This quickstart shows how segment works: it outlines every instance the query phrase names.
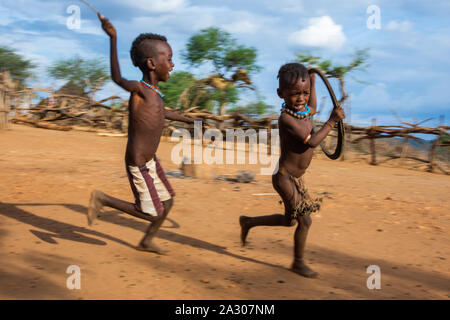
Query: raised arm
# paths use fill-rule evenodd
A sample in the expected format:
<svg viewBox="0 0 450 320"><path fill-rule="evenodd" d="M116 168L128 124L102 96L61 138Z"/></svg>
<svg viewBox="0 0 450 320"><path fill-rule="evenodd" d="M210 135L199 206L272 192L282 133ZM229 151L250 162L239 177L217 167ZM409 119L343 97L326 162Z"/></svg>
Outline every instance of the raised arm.
<svg viewBox="0 0 450 320"><path fill-rule="evenodd" d="M111 76L113 81L121 87L126 90L132 93L138 93L142 95L142 89L138 81L130 81L122 77L121 74L120 69L117 52L117 39L116 30L109 20L98 13L98 16L102 24L102 28L110 38L110 60Z"/></svg>
<svg viewBox="0 0 450 320"><path fill-rule="evenodd" d="M310 73L310 97L308 103L308 107L309 105L312 114L314 114L316 113L317 103L316 95L315 82L315 75L314 73Z"/></svg>

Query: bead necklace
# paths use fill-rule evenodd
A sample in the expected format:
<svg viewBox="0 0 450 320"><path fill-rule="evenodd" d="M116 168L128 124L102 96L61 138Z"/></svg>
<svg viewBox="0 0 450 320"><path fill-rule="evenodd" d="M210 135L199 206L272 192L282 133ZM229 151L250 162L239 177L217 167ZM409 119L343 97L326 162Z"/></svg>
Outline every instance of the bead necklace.
<svg viewBox="0 0 450 320"><path fill-rule="evenodd" d="M140 80L141 83L146 86L153 90L154 90L163 100L164 96L159 89L159 88L150 84L149 84L142 80Z"/></svg>
<svg viewBox="0 0 450 320"><path fill-rule="evenodd" d="M288 108L284 102L282 105L281 113L286 113L298 119L300 119L313 118L311 117L314 115L310 114L310 109L307 105L305 106L306 110L302 112L294 111Z"/></svg>

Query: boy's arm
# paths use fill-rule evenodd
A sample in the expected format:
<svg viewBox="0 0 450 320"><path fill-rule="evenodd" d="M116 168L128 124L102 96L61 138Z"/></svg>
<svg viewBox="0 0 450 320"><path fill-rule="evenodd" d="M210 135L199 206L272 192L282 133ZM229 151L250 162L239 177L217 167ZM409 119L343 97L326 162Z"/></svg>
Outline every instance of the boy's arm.
<svg viewBox="0 0 450 320"><path fill-rule="evenodd" d="M340 107L333 110L331 114L329 119L325 122L321 129L316 132L307 132L306 128L297 121L292 117L286 118L285 124L288 132L297 139L301 141L309 146L313 148L317 147L325 138L336 124L336 123L345 118L344 110Z"/></svg>
<svg viewBox="0 0 450 320"><path fill-rule="evenodd" d="M126 90L132 93L138 93L142 96L142 89L138 81L130 81L122 77L121 74L120 69L117 52L117 40L116 31L113 25L109 21L109 19L98 14L99 19L102 23L102 27L105 32L109 35L110 39L110 58L111 76L113 81L121 87Z"/></svg>
<svg viewBox="0 0 450 320"><path fill-rule="evenodd" d="M194 123L195 119L196 121L197 119L186 117L178 113L171 110L165 109L165 118L171 120L175 121L179 121L187 123Z"/></svg>
<svg viewBox="0 0 450 320"><path fill-rule="evenodd" d="M314 114L316 113L317 103L316 95L315 82L315 75L314 73L310 73L310 97L308 103L308 107L309 105L312 114Z"/></svg>

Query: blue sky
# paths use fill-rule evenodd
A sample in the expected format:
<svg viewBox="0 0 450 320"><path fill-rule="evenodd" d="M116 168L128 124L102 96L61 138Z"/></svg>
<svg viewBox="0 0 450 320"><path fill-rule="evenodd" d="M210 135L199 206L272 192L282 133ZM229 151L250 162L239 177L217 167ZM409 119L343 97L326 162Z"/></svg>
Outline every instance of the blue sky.
<svg viewBox="0 0 450 320"><path fill-rule="evenodd" d="M348 63L355 49L370 48L369 66L365 72L355 72L354 76L358 81L348 77L347 88L351 96L351 124L368 125L374 117L379 124L394 124L398 122L390 110L394 108L403 121L423 120L430 117L435 118L426 124L433 126L438 124L439 115L444 115L448 125L450 117L450 58L450 2L417 0L408 1L354 0L331 1L317 0L239 0L140 0L136 1L102 0L89 0L92 4L111 20L118 30L119 57L123 76L129 79L140 79L140 73L132 65L129 55L129 48L134 38L141 32L155 32L166 36L174 51L175 70L188 70L200 76L206 71L193 69L184 64L180 54L191 35L206 27L216 26L229 31L240 43L257 48L258 54L258 64L264 68L254 78L254 82L265 101L277 110L281 102L276 93L277 84L276 75L280 65L293 60L297 52L310 53L330 59L338 63ZM109 43L94 13L79 1L52 0L46 1L16 0L0 0L0 45L6 45L16 49L19 53L37 64L36 78L29 82L39 86L61 85L48 77L46 69L54 60L69 58L76 54L88 58L101 58L108 59ZM366 11L371 4L380 8L381 29L369 29L366 23L371 14ZM73 13L67 11L72 4L81 8L81 25L79 29L68 29L67 21ZM110 82L96 97L100 98L115 94L127 97L126 92ZM242 103L255 100L256 96L250 92L242 92Z"/></svg>

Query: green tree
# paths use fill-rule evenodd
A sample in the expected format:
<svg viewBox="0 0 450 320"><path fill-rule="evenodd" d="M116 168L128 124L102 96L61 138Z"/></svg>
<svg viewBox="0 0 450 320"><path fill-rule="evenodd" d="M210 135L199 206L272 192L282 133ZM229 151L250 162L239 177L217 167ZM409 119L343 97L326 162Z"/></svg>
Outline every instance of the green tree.
<svg viewBox="0 0 450 320"><path fill-rule="evenodd" d="M171 108L179 108L180 104L182 109L187 106L180 103L180 98L183 98L182 94L186 90L190 88L196 82L196 78L191 73L183 71L180 71L172 73L168 81L159 83L160 88L164 95L165 96L164 101L165 105Z"/></svg>
<svg viewBox="0 0 450 320"><path fill-rule="evenodd" d="M219 89L215 89L212 93L213 100L217 101L220 107L228 103L234 103L238 101L238 93L236 88L233 84L229 83L230 84L226 84L224 88Z"/></svg>
<svg viewBox="0 0 450 320"><path fill-rule="evenodd" d="M107 66L102 59L92 59L86 60L76 56L69 59L56 61L53 65L48 68L48 71L51 76L57 79L66 80L68 84L76 87L83 95L87 94L92 96L97 91L104 85L106 81L110 79Z"/></svg>
<svg viewBox="0 0 450 320"><path fill-rule="evenodd" d="M239 112L252 116L260 116L265 114L272 108L263 101L259 101L255 102L251 102L244 106L239 106L229 110L232 112Z"/></svg>
<svg viewBox="0 0 450 320"><path fill-rule="evenodd" d="M190 38L186 46L186 51L182 53L183 59L193 66L198 66L208 61L212 63L215 69L214 72L224 76L228 73L233 73L238 69L245 69L249 73L261 69L256 63L257 53L255 48L251 47L247 47L237 44L236 40L227 32L215 27L211 27L202 30Z"/></svg>
<svg viewBox="0 0 450 320"><path fill-rule="evenodd" d="M35 66L30 61L25 59L14 51L14 49L9 48L5 46L0 46L0 71L7 70L10 74L13 80L19 83L19 85L24 86L26 79L32 76L31 71Z"/></svg>
<svg viewBox="0 0 450 320"><path fill-rule="evenodd" d="M196 67L210 63L213 68L211 75L203 80L204 86L209 88L211 95L216 103L218 108L218 114L221 115L225 114L227 104L236 102L238 98L238 88L251 88L251 82L250 75L255 72L259 71L261 68L256 64L257 52L255 48L238 44L234 38L227 32L215 27L211 27L202 30L190 38L182 55L185 61L192 66Z"/></svg>
<svg viewBox="0 0 450 320"><path fill-rule="evenodd" d="M299 53L296 55L297 61L303 64L308 67L313 67L321 69L327 77L332 78L336 78L339 83L339 87L341 94L341 98L338 102L342 105L344 101L349 97L346 90L344 78L351 72L357 70L364 70L367 66L367 61L369 57L369 53L368 49L363 49L361 50L356 50L352 58L351 62L347 65L343 65L333 64L331 60L327 59L323 59L309 54L306 55Z"/></svg>
<svg viewBox="0 0 450 320"><path fill-rule="evenodd" d="M195 78L194 74L184 71L179 71L171 74L171 76L167 82L161 82L159 85L165 97L164 102L166 106L175 109L186 110L193 107L197 107L200 109L212 110L214 106L213 98L210 90L207 90L204 86L202 82Z"/></svg>

